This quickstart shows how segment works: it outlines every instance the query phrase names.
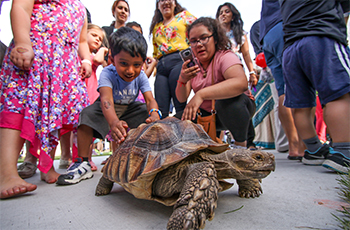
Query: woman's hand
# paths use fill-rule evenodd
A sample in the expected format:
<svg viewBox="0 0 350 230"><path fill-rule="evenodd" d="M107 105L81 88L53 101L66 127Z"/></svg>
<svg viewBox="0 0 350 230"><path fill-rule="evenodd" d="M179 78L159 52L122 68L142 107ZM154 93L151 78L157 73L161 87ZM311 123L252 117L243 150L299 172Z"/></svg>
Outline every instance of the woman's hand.
<svg viewBox="0 0 350 230"><path fill-rule="evenodd" d="M125 139L127 135L127 132L128 126L126 122L121 120L115 120L110 126L111 135L114 140L119 144L122 143Z"/></svg>
<svg viewBox="0 0 350 230"><path fill-rule="evenodd" d="M10 55L10 59L14 65L18 67L18 68L26 71L30 70L31 67L33 63L34 57L34 52L31 46L26 44L17 44L12 50Z"/></svg>
<svg viewBox="0 0 350 230"><path fill-rule="evenodd" d="M154 64L151 66L155 66L158 62L159 61L154 58L150 56L149 55L146 59L146 62L145 62L148 69L152 63Z"/></svg>
<svg viewBox="0 0 350 230"><path fill-rule="evenodd" d="M186 106L185 108L181 119L184 120L195 120L197 112L200 106L203 102L204 101L201 97L199 92L197 92L189 102Z"/></svg>
<svg viewBox="0 0 350 230"><path fill-rule="evenodd" d="M258 82L258 80L255 74L250 74L249 81L249 85L254 86L256 86Z"/></svg>
<svg viewBox="0 0 350 230"><path fill-rule="evenodd" d="M192 67L187 68L188 63L192 60L188 60L183 63L179 79L179 81L185 84L193 78L197 76L197 74L200 70L200 68L196 65Z"/></svg>

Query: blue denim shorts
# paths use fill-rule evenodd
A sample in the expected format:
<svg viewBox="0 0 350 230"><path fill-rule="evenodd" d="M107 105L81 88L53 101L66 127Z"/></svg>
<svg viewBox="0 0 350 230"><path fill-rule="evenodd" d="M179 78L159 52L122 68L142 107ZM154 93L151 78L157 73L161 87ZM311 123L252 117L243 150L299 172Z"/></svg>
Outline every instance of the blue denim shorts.
<svg viewBox="0 0 350 230"><path fill-rule="evenodd" d="M316 100L315 98L317 90L322 106L350 92L350 51L348 47L328 37L314 36L309 36L298 40L284 50L283 57L283 67L284 77L286 85L286 89L284 105L293 108L307 108L316 106Z"/></svg>

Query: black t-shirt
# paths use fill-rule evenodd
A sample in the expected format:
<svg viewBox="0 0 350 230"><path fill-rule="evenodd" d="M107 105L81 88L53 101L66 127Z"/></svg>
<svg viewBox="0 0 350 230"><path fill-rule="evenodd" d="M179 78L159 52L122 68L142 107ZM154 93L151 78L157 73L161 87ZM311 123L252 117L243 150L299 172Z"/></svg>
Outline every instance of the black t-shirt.
<svg viewBox="0 0 350 230"><path fill-rule="evenodd" d="M278 0L263 0L262 5L260 23L260 41L261 45L263 43L263 39L268 32L276 25L282 21L282 18L280 10L280 5Z"/></svg>
<svg viewBox="0 0 350 230"><path fill-rule="evenodd" d="M289 46L296 41L306 36L324 36L332 38L341 43L347 45L346 27L342 8L340 3L344 0L279 0L281 5L281 12L283 21L283 25L285 48Z"/></svg>
<svg viewBox="0 0 350 230"><path fill-rule="evenodd" d="M255 54L257 55L262 52L263 52L262 47L259 41L260 28L260 21L256 21L252 26L250 32L250 41L254 49Z"/></svg>

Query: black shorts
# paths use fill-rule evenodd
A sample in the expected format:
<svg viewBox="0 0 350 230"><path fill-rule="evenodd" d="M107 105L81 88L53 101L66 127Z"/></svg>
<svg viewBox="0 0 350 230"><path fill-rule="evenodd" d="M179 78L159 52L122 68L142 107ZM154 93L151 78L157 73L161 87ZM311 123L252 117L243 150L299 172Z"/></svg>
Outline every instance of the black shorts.
<svg viewBox="0 0 350 230"><path fill-rule="evenodd" d="M101 107L101 102L99 97L93 104L83 109L80 115L79 120L79 125L87 125L93 129L93 137L101 139L104 139L110 130L109 125L103 114ZM147 109L146 104L139 102L133 102L127 105L114 104L115 111L119 119L125 121L128 125L130 129L138 127L141 124L145 122L149 115Z"/></svg>

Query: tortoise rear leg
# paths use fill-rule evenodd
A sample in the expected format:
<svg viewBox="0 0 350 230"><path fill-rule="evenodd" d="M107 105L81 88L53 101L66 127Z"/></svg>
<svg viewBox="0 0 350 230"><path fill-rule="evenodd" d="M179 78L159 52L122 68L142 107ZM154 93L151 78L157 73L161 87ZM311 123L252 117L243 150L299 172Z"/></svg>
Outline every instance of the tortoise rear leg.
<svg viewBox="0 0 350 230"><path fill-rule="evenodd" d="M112 189L113 185L113 182L103 176L100 179L98 184L96 188L95 195L97 196L106 195L110 193Z"/></svg>
<svg viewBox="0 0 350 230"><path fill-rule="evenodd" d="M217 205L218 192L219 188L219 183L216 177L216 172L214 168L214 165L208 162L203 162L190 165L183 188L177 201L174 207L174 210L168 222L167 229L195 229L204 228L206 219L212 220L214 216L214 210Z"/></svg>
<svg viewBox="0 0 350 230"><path fill-rule="evenodd" d="M237 180L237 183L239 187L239 196L242 197L248 198L253 197L251 198L259 197L263 192L260 184L260 180L256 179L249 179L245 180Z"/></svg>

